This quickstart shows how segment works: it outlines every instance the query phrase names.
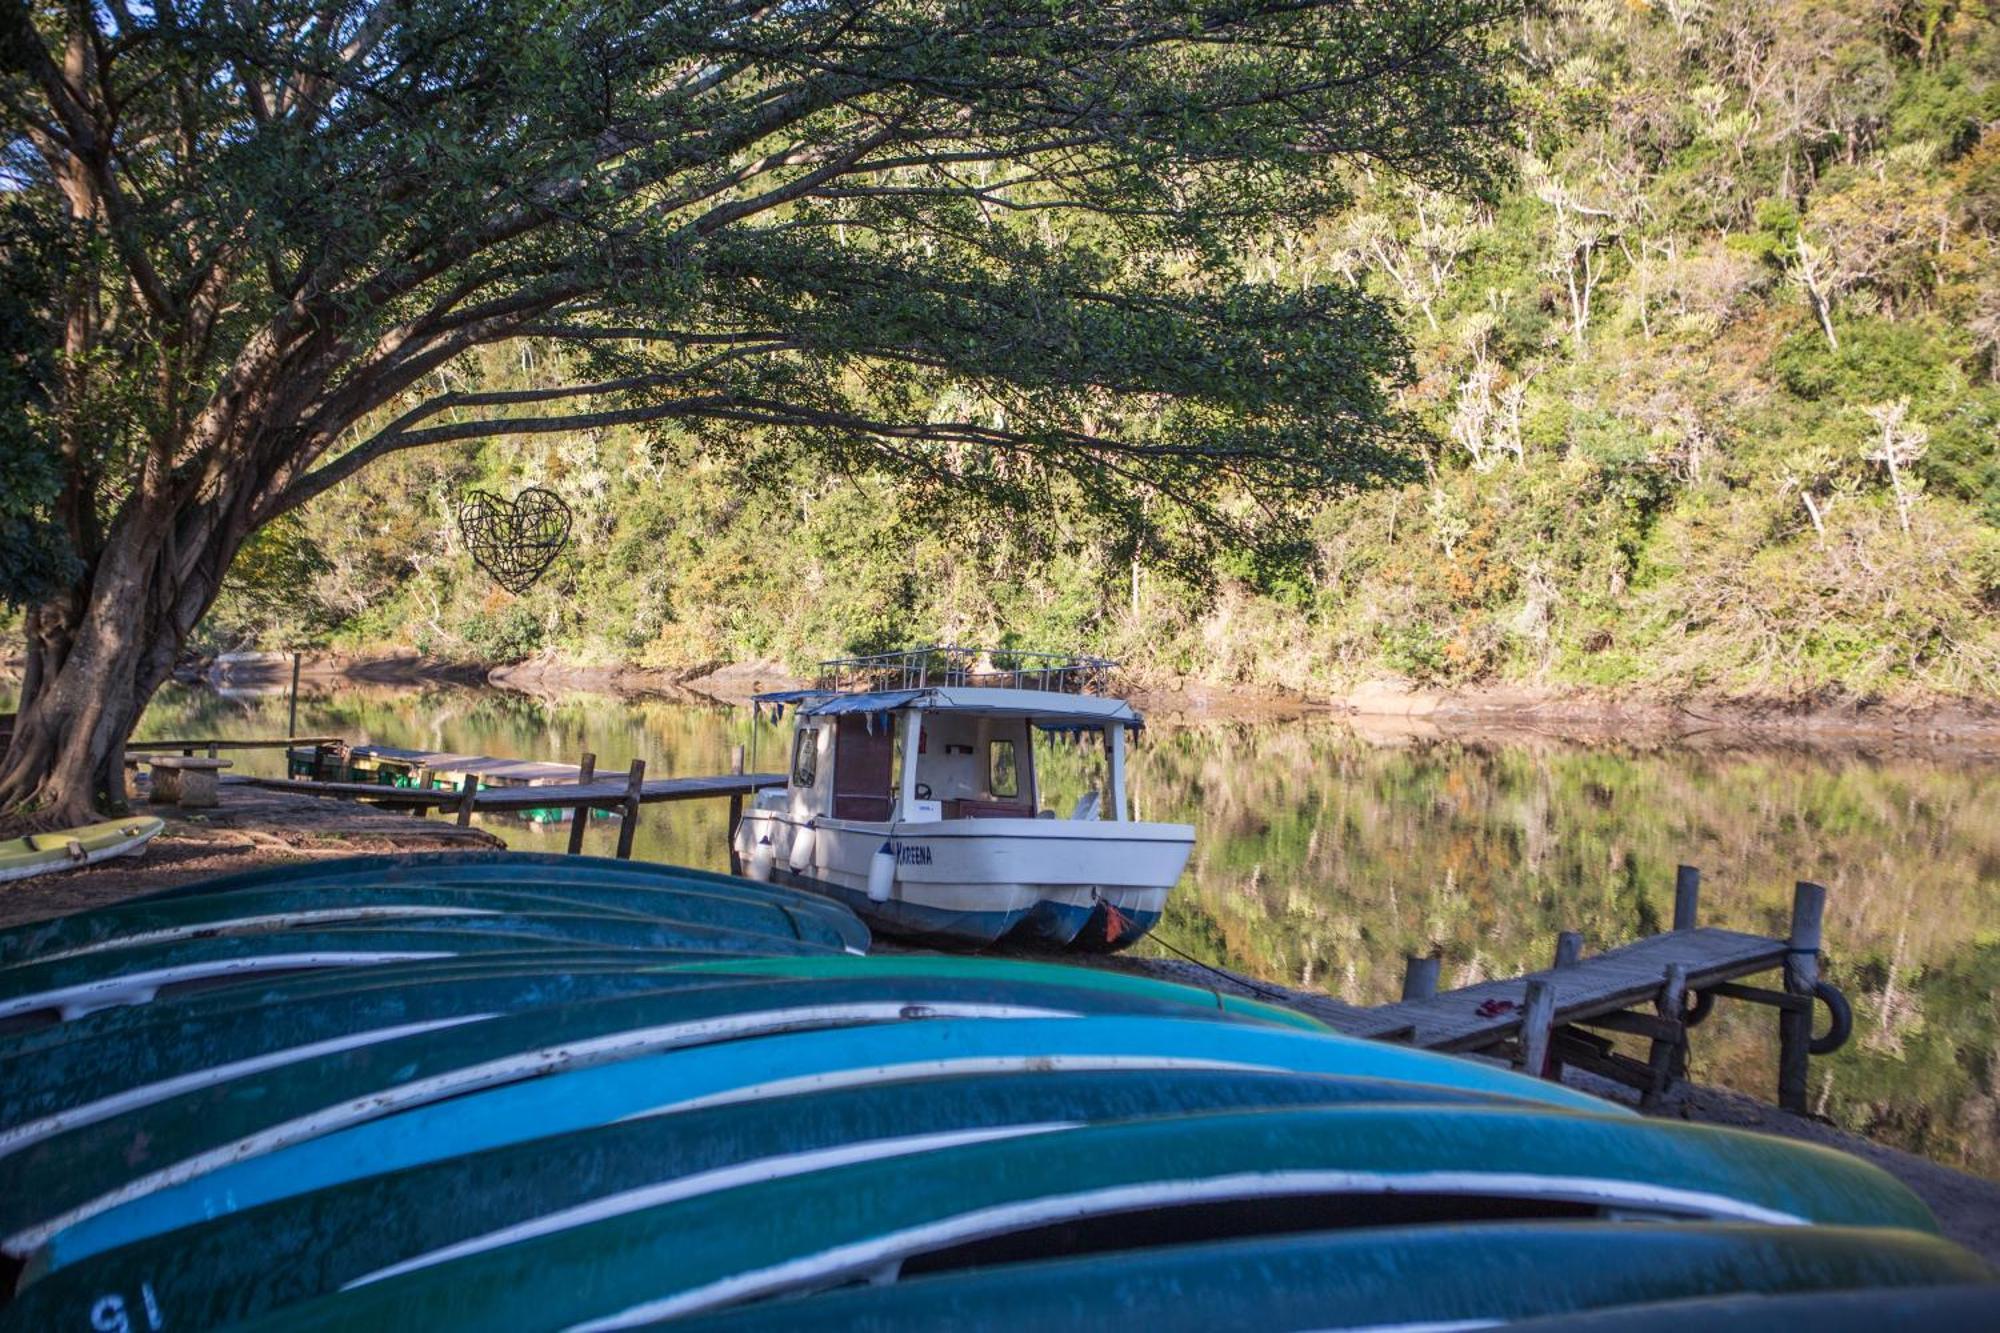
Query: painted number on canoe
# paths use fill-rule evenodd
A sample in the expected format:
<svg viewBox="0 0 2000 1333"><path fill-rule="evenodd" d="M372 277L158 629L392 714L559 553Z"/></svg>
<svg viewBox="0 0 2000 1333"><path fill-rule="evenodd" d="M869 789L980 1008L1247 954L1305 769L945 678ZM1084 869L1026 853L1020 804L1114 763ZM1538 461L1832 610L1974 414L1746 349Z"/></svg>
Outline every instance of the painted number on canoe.
<svg viewBox="0 0 2000 1333"><path fill-rule="evenodd" d="M109 1293L98 1297L92 1304L90 1312L90 1326L97 1333L133 1333L135 1327L127 1300L121 1294ZM150 1282L141 1282L139 1291L146 1329L157 1331L163 1327L162 1314Z"/></svg>

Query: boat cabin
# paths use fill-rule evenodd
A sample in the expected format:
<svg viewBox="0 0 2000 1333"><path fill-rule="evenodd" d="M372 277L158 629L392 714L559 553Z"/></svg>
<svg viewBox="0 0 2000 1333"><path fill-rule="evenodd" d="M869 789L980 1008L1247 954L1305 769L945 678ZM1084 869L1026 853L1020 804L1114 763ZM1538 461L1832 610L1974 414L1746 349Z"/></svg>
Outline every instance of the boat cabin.
<svg viewBox="0 0 2000 1333"><path fill-rule="evenodd" d="M978 684L841 692L818 690L759 696L762 701L797 707L785 808L796 818L825 817L865 823L918 823L968 819L1127 818L1124 775L1127 729L1142 725L1138 714L1122 700L1052 689ZM1037 769L1037 743L1062 733L1102 739L1109 762L1108 799L1084 798L1069 812L1043 808Z"/></svg>

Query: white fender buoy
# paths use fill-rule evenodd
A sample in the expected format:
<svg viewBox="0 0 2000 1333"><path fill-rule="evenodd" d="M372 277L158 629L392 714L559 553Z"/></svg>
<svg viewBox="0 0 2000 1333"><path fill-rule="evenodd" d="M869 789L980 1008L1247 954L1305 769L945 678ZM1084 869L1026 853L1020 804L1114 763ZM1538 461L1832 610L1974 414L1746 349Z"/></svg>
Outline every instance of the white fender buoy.
<svg viewBox="0 0 2000 1333"><path fill-rule="evenodd" d="M814 828L810 825L796 829L787 862L794 872L802 872L812 865L815 836Z"/></svg>
<svg viewBox="0 0 2000 1333"><path fill-rule="evenodd" d="M773 874L775 862L775 853L768 834L760 837L753 848L746 867L748 877L759 882L769 882Z"/></svg>
<svg viewBox="0 0 2000 1333"><path fill-rule="evenodd" d="M871 857L867 891L870 901L879 903L888 901L891 896L897 868L896 852L892 843L886 840Z"/></svg>

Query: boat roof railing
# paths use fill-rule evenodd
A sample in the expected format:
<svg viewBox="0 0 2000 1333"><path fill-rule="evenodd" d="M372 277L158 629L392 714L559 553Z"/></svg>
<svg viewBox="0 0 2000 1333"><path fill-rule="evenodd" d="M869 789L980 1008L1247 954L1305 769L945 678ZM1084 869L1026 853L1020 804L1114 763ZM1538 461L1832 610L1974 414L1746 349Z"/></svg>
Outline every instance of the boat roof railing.
<svg viewBox="0 0 2000 1333"><path fill-rule="evenodd" d="M820 663L817 690L835 692L961 687L1028 689L1075 694L1108 694L1116 661L1087 655L1006 648L982 648L934 645L886 653L830 660Z"/></svg>

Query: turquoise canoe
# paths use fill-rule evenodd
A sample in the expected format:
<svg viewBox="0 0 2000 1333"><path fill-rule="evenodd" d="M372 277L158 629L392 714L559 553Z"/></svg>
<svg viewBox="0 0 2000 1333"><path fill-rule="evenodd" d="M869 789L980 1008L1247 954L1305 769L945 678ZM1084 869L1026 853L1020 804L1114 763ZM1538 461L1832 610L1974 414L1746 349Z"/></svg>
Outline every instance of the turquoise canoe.
<svg viewBox="0 0 2000 1333"><path fill-rule="evenodd" d="M998 1265L761 1304L671 1323L678 1333L760 1333L764 1330L991 1333L1098 1333L1106 1327L1141 1328L1150 1333L1209 1333L1217 1329L1253 1329L1265 1333L1346 1329L1461 1330L1503 1324L1522 1333L1882 1333L1894 1329L1990 1329L1995 1295L1983 1265L1958 1248L1916 1233L1876 1229L1491 1223L1450 1228L1374 1230L1183 1245ZM299 1329L319 1328L341 1302L336 1298L293 1316ZM1878 1322L1820 1322L1820 1315L1843 1306L1874 1312ZM1685 1298L1720 1290L1756 1293L1725 1302ZM394 1319L383 1328L416 1327ZM1711 1319L1718 1306L1732 1318Z"/></svg>
<svg viewBox="0 0 2000 1333"><path fill-rule="evenodd" d="M728 1173L745 1180L865 1145L955 1135L1002 1126L1132 1119L1226 1108L1364 1103L1417 1104L1477 1100L1477 1094L1333 1077L1192 1070L977 1075L887 1083L616 1123L373 1176L190 1226L66 1265L61 1235L29 1263L15 1317L30 1326L88 1326L88 1309L103 1291L133 1290L147 1281L166 1327L216 1327L330 1291L370 1273L449 1248L488 1244L590 1205Z"/></svg>
<svg viewBox="0 0 2000 1333"><path fill-rule="evenodd" d="M1645 1235L1662 1261L1685 1235L1713 1263L1754 1236L1794 1250L1824 1284L1828 1260L1804 1258L1841 1235L1890 1236L1928 1280L1978 1280L1985 1267L1926 1233L1935 1227L1922 1203L1883 1172L1851 1158L1730 1131L1617 1116L1551 1115L1533 1108L1349 1106L1198 1114L1076 1127L1060 1120L906 1152L886 1144L840 1163L697 1192L639 1193L567 1213L507 1243L436 1253L351 1282L343 1292L286 1311L295 1328L626 1327L872 1280L1102 1250L1107 1270L1142 1248L1293 1233L1363 1231L1424 1223L1426 1244L1467 1232L1492 1219L1597 1220L1591 1234L1604 1243ZM1410 1303L1403 1319L1438 1318L1433 1278L1473 1300L1513 1300L1541 1285L1517 1272L1500 1292L1480 1292L1414 1263L1402 1269L1396 1298ZM1609 1218L1703 1221L1691 1233ZM1653 1299L1716 1291L1661 1283ZM1855 1243L1844 1264L1879 1250Z"/></svg>
<svg viewBox="0 0 2000 1333"><path fill-rule="evenodd" d="M550 1074L370 1118L255 1151L227 1145L197 1171L177 1164L164 1175L116 1165L121 1144L107 1143L113 1162L81 1161L78 1169L123 1182L98 1194L56 1182L74 1202L53 1207L0 1198L0 1208L34 1219L0 1235L0 1248L21 1258L60 1232L59 1248L76 1257L235 1211L370 1175L632 1117L754 1101L793 1092L970 1072L1211 1069L1334 1075L1433 1086L1585 1111L1606 1111L1601 1100L1495 1067L1402 1048L1253 1024L1139 1016L1110 1022L1072 1019L933 1019L727 1041Z"/></svg>

